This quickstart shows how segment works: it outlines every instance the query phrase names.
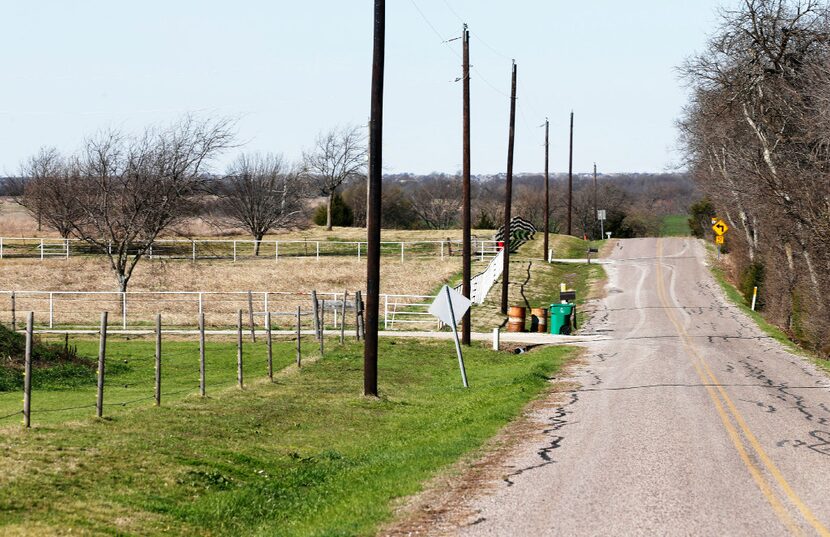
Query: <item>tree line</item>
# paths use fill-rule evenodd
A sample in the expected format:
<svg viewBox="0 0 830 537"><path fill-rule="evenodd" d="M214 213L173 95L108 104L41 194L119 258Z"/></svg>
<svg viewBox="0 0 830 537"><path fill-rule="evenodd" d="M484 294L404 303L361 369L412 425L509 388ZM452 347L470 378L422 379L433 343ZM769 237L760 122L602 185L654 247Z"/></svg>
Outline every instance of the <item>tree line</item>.
<svg viewBox="0 0 830 537"><path fill-rule="evenodd" d="M232 120L185 117L168 127L151 127L136 135L112 130L100 132L85 139L79 151L66 155L53 148L43 148L23 163L19 178L3 180L2 187L35 217L40 225L54 229L63 237L78 237L108 257L120 290L125 291L136 264L148 251L154 240L163 234L186 234L181 224L198 217L221 230L242 230L255 240L255 254L259 253L258 243L271 231L306 227L312 221L331 230L335 225L365 227L367 191L365 136L362 127L343 126L321 133L299 161L292 164L279 154L240 153L222 174L211 173L208 167L219 155L236 148ZM576 175L574 186L575 234L598 239L601 232L595 209L606 209L605 230L620 238L656 234L661 214L683 213L694 194L694 185L682 174L630 174L609 176ZM398 174L384 176L382 223L384 228L444 230L460 226L459 176L435 173L427 175ZM503 220L504 176L475 176L472 186L473 224L476 229L493 230ZM545 188L542 174L525 174L514 177L513 211L543 229L544 207L538 194ZM567 175L552 176L552 233L563 228L567 212Z"/></svg>
<svg viewBox="0 0 830 537"><path fill-rule="evenodd" d="M680 69L691 90L692 98L679 124L689 170L701 191L707 193L708 199L696 205L692 222L699 235L708 232L710 216L723 217L731 227L726 244L734 264L735 276L747 294L758 284L766 317L785 328L793 338L826 355L830 352L830 295L824 291L830 283L830 12L826 3L815 0L744 0L736 10L722 10L720 23L704 51L687 60Z"/></svg>

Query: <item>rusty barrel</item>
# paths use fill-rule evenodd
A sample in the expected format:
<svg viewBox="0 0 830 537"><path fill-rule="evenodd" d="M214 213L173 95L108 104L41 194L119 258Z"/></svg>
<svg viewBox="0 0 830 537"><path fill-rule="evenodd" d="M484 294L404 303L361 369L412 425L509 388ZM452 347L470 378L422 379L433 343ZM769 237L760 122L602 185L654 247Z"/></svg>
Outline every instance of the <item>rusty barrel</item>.
<svg viewBox="0 0 830 537"><path fill-rule="evenodd" d="M508 321L507 328L508 332L525 332L525 323L526 307L513 306L508 309Z"/></svg>
<svg viewBox="0 0 830 537"><path fill-rule="evenodd" d="M547 333L547 308L531 308L531 324L530 331L533 332L543 333Z"/></svg>

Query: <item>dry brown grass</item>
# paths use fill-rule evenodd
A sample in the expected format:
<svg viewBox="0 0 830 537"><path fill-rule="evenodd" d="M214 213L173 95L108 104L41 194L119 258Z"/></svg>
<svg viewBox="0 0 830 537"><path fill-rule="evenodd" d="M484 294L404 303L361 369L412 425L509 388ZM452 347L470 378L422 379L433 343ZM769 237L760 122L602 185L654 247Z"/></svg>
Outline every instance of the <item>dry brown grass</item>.
<svg viewBox="0 0 830 537"><path fill-rule="evenodd" d="M316 289L319 293L353 291L365 288L365 262L351 258L292 259L246 260L235 264L231 261L179 261L141 260L129 285L129 291L199 291L233 293L254 291L254 311L265 312L264 296L255 292L292 293L288 295L272 294L268 296L270 312L293 312L299 304L305 311L311 306L306 293ZM17 312L35 311L38 323L45 323L49 313L48 295L27 295L20 291L117 291L116 281L106 260L94 258L71 258L67 260L6 259L2 261L0 273L0 291L17 291ZM381 292L391 294L428 294L459 271L459 259L435 259L414 259L403 262L384 258L381 270ZM150 325L155 313L162 313L167 323L194 327L198 310L198 296L157 295L129 296L128 323ZM115 323L120 320L121 305L117 293L100 296L55 295L52 307L56 325L93 326L97 313L104 310L110 311ZM203 304L208 324L227 326L235 323L234 313L239 309L247 309L247 297L243 294L229 295L204 295ZM10 320L10 300L6 294L0 298L0 323ZM289 319L275 319L275 323L288 325ZM17 321L24 319L18 312Z"/></svg>

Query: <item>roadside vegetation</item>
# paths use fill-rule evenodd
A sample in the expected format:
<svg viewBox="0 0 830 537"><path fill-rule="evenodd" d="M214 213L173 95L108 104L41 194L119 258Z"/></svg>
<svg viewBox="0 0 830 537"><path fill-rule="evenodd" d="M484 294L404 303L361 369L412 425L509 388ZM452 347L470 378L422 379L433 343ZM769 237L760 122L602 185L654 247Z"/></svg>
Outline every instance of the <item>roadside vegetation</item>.
<svg viewBox="0 0 830 537"><path fill-rule="evenodd" d="M734 9L721 11L719 24L705 48L680 67L690 89L691 100L680 123L687 166L700 190L710 197L692 206L691 228L695 235L711 238L711 216L723 219L730 227L723 250L729 252L731 264L729 276L744 293L757 285L760 290L762 315L807 349L830 358L830 295L826 291L830 282L830 206L826 202L830 189L827 172L830 159L827 119L830 115L830 8L826 2L798 2L790 0L761 0L743 2Z"/></svg>
<svg viewBox="0 0 830 537"><path fill-rule="evenodd" d="M380 370L381 399L361 399L361 345L352 343L342 347L328 341L326 357L271 383L252 380L246 390L212 390L204 401L190 393L159 407L124 408L101 421L77 415L71 426L37 424L32 431L21 430L19 425L0 425L0 533L13 535L64 532L120 534L227 535L373 535L378 525L392 516L392 500L418 492L421 483L491 437L543 389L549 379L575 351L551 346L517 357L475 346L465 353L471 388L462 389L451 342L382 340ZM132 369L123 379L142 368L142 343L133 341L112 347L111 361L126 360ZM182 342L179 350L195 356L195 344ZM35 391L35 406L46 396ZM78 341L79 350L94 345ZM65 392L56 391L52 397L59 400Z"/></svg>

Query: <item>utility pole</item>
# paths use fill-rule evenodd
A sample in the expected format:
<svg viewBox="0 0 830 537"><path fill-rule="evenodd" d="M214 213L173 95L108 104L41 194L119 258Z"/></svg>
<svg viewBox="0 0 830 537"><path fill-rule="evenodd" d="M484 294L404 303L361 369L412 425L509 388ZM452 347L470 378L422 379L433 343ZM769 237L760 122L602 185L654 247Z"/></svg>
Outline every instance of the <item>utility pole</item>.
<svg viewBox="0 0 830 537"><path fill-rule="evenodd" d="M382 166L383 85L384 81L385 35L385 0L374 0L374 28L373 61L371 89L371 124L369 140L369 203L367 217L367 292L365 310L366 320L364 346L364 396L377 396L378 332L378 325L380 278L380 253Z"/></svg>
<svg viewBox="0 0 830 537"><path fill-rule="evenodd" d="M597 168L596 163L594 163L593 174L593 185L594 189L593 196L594 218L596 223L598 218L597 183ZM594 232L595 230L595 224L594 226ZM602 237L599 238L602 239Z"/></svg>
<svg viewBox="0 0 830 537"><path fill-rule="evenodd" d="M501 313L506 315L508 306L509 278L510 244L510 227L512 195L512 181L515 123L517 66L514 59L512 70L512 76L510 110L510 119L505 196L504 225L503 242L504 246L501 305Z"/></svg>
<svg viewBox="0 0 830 537"><path fill-rule="evenodd" d="M462 279L462 296L469 298L471 290L471 209L470 182L471 178L470 135L470 90L469 39L469 32L465 23L463 29L463 69L462 73L463 95L463 143L462 194L462 240L463 244ZM471 313L469 308L462 319L462 344L469 346L471 342Z"/></svg>
<svg viewBox="0 0 830 537"><path fill-rule="evenodd" d="M550 215L549 184L549 121L546 117L545 126L545 154L544 167L545 183L544 226L544 236L543 255L546 262L548 261L549 249L549 219Z"/></svg>
<svg viewBox="0 0 830 537"><path fill-rule="evenodd" d="M573 111L570 112L570 132L569 155L569 174L568 199L567 235L572 235L572 218L573 196L573 137L574 115Z"/></svg>

